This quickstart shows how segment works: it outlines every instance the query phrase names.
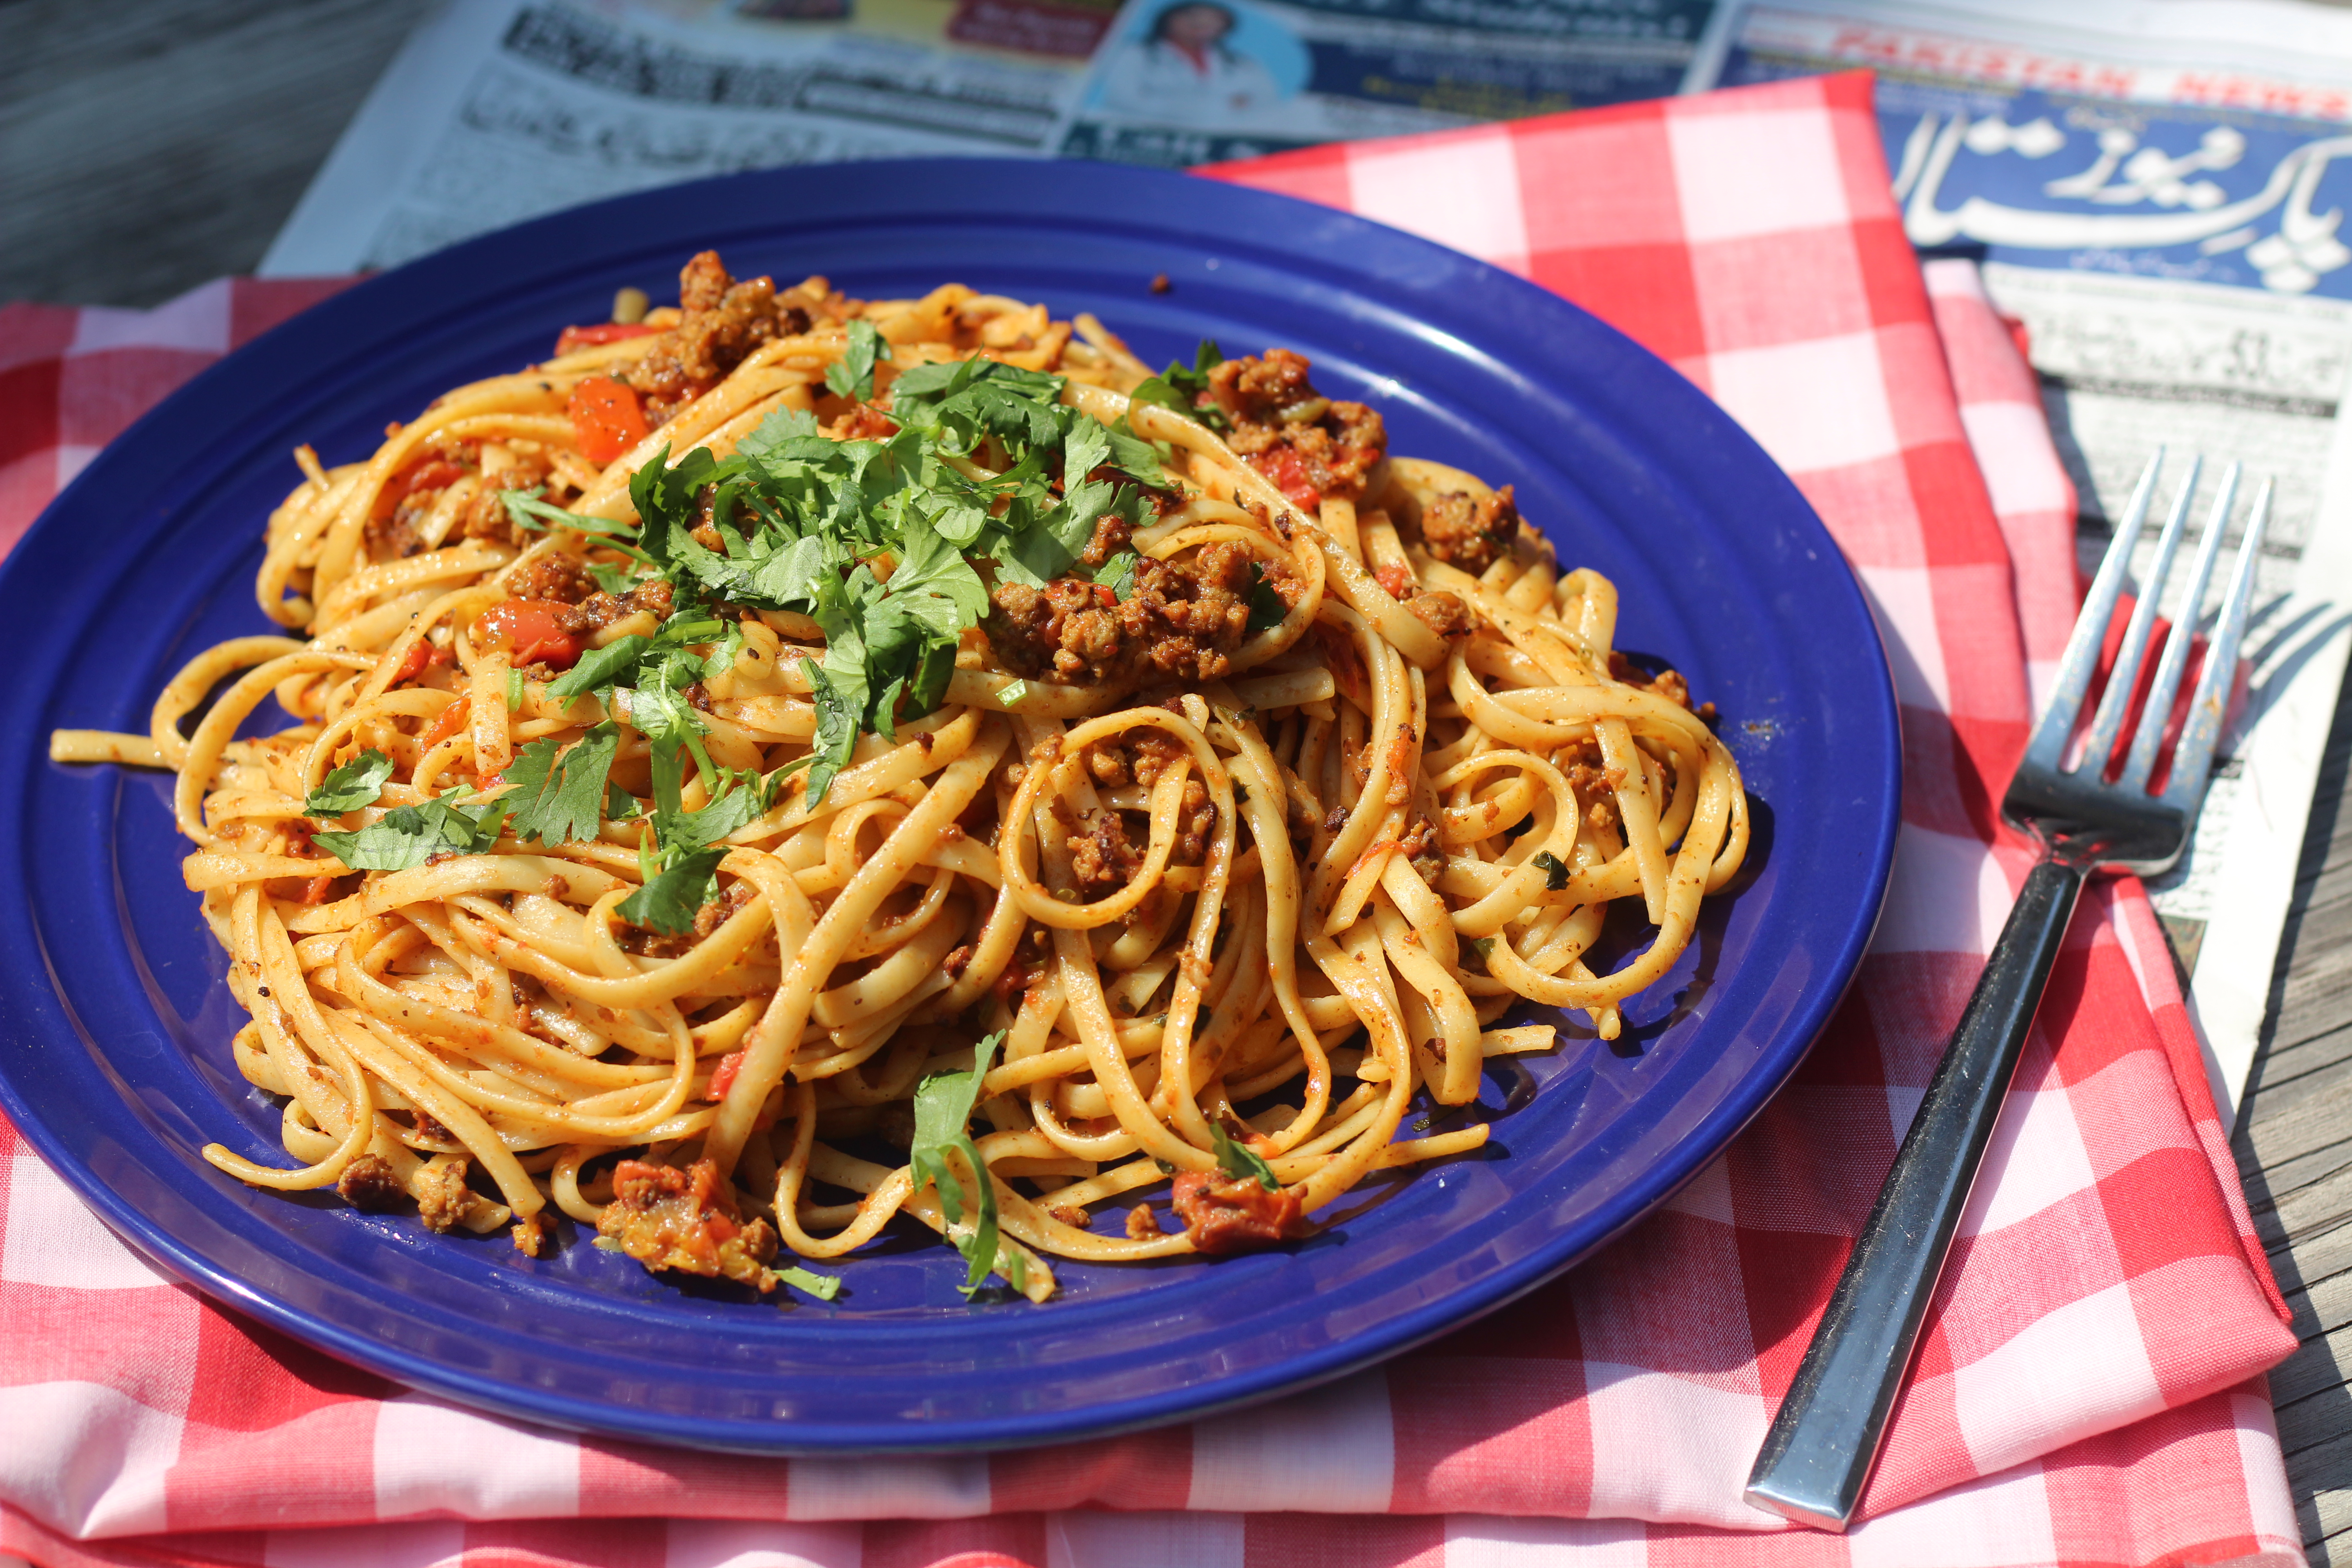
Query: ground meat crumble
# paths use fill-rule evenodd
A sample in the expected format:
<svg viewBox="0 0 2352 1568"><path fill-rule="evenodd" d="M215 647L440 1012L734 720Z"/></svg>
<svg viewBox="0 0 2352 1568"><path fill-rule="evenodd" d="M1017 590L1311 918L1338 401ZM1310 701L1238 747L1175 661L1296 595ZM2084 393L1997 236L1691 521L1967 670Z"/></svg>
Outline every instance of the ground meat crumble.
<svg viewBox="0 0 2352 1568"><path fill-rule="evenodd" d="M1451 641L1466 636L1475 627L1475 620L1467 605L1455 594L1432 589L1415 594L1403 601L1403 607L1439 636Z"/></svg>
<svg viewBox="0 0 2352 1568"><path fill-rule="evenodd" d="M1304 1214L1298 1194L1286 1188L1268 1193L1255 1177L1234 1177L1216 1172L1186 1171L1175 1176L1172 1192L1174 1211L1184 1222L1186 1234L1199 1252L1213 1255L1251 1250L1285 1240L1296 1239L1305 1233Z"/></svg>
<svg viewBox="0 0 2352 1568"><path fill-rule="evenodd" d="M775 1288L775 1277L766 1265L777 1249L777 1236L763 1218L740 1219L730 1187L719 1177L714 1162L704 1158L686 1170L630 1160L621 1161L614 1173L614 1198L600 1216L597 1231L652 1271L673 1270L749 1282L765 1292Z"/></svg>
<svg viewBox="0 0 2352 1568"><path fill-rule="evenodd" d="M690 259L679 275L681 320L625 374L626 383L642 396L647 424L657 426L686 404L715 385L762 343L807 331L811 323L807 310L778 301L772 280L764 277L735 281L714 251L703 251Z"/></svg>
<svg viewBox="0 0 2352 1568"><path fill-rule="evenodd" d="M1122 603L1108 586L1075 576L1053 579L1041 590L1016 583L1000 583L992 593L992 611L982 627L1003 664L1019 675L1076 684L1134 684L1159 679L1191 684L1223 679L1229 672L1231 656L1246 638L1255 555L1243 544L1218 542L1203 545L1184 561L1139 561L1130 595ZM1299 590L1297 576L1285 566L1268 570L1265 577L1287 606Z"/></svg>
<svg viewBox="0 0 2352 1568"><path fill-rule="evenodd" d="M1442 493L1422 505L1419 527L1421 541L1433 557L1474 575L1483 573L1510 551L1518 535L1520 521L1510 484L1481 496L1463 491Z"/></svg>
<svg viewBox="0 0 2352 1568"><path fill-rule="evenodd" d="M1272 348L1264 355L1225 361L1210 372L1210 397L1230 423L1226 441L1298 506L1311 513L1324 498L1358 500L1364 496L1369 473L1385 456L1386 435L1381 416L1361 403L1327 399L1310 384L1308 360L1291 351Z"/></svg>
<svg viewBox="0 0 2352 1568"><path fill-rule="evenodd" d="M1076 883L1081 893L1092 898L1124 886L1130 881L1144 858L1142 849L1130 841L1122 814L1108 808L1086 812L1066 841Z"/></svg>
<svg viewBox="0 0 2352 1568"><path fill-rule="evenodd" d="M389 1163L373 1152L363 1152L348 1164L335 1184L339 1196L353 1207L365 1212L386 1212L405 1199L408 1194Z"/></svg>

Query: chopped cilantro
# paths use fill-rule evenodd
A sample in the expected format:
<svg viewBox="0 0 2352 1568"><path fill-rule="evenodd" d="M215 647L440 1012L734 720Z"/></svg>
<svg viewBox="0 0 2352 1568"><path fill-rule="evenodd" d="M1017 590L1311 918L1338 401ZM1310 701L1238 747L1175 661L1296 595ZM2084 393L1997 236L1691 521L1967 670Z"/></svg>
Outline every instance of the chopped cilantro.
<svg viewBox="0 0 2352 1568"><path fill-rule="evenodd" d="M1194 363L1191 368L1173 361L1161 374L1145 381L1130 394L1131 399L1160 405L1195 420L1213 430L1224 430L1230 424L1221 408L1198 401L1208 394L1210 384L1209 372L1225 359L1215 342L1203 339L1197 347Z"/></svg>
<svg viewBox="0 0 2352 1568"><path fill-rule="evenodd" d="M1496 939L1492 937L1476 937L1469 939L1467 944L1483 962L1490 959L1496 944Z"/></svg>
<svg viewBox="0 0 2352 1568"><path fill-rule="evenodd" d="M765 814L782 770L766 778L748 770L740 775L730 773L723 777L721 792L695 811L656 811L654 823L656 833L665 849L696 849L718 844Z"/></svg>
<svg viewBox="0 0 2352 1568"><path fill-rule="evenodd" d="M586 563L586 569L597 583L602 591L617 597L629 592L635 582L635 574L629 569L603 563Z"/></svg>
<svg viewBox="0 0 2352 1568"><path fill-rule="evenodd" d="M692 928L698 910L716 895L715 870L729 850L723 840L764 813L785 770L762 777L755 772L712 771L718 781L713 795L702 807L687 812L681 801L685 749L675 745L665 747L656 740L651 759L654 802L649 832L640 840L639 856L644 885L617 906L619 914L630 923L676 936Z"/></svg>
<svg viewBox="0 0 2352 1568"><path fill-rule="evenodd" d="M1227 1175L1238 1178L1254 1178L1268 1192L1278 1190L1280 1184L1268 1163L1252 1149L1232 1138L1221 1124L1211 1122L1213 1147L1220 1167Z"/></svg>
<svg viewBox="0 0 2352 1568"><path fill-rule="evenodd" d="M1252 579L1246 632L1253 635L1280 625L1289 613L1290 606L1275 588L1262 564L1254 559L1250 563Z"/></svg>
<svg viewBox="0 0 2352 1568"><path fill-rule="evenodd" d="M314 816L334 816L374 804L394 770L394 762L384 752L370 748L330 772L317 787L310 791L303 805L304 815Z"/></svg>
<svg viewBox="0 0 2352 1568"><path fill-rule="evenodd" d="M505 705L510 712L521 710L526 700L525 677L520 668L509 668L507 674L504 697Z"/></svg>
<svg viewBox="0 0 2352 1568"><path fill-rule="evenodd" d="M657 776L690 753L707 785L719 791L689 688L732 665L742 637L740 621L713 614L711 605L793 613L814 620L826 641L822 658L805 660L818 719L808 767L810 799L822 801L863 732L894 739L900 721L934 711L944 699L961 640L990 614L989 578L1036 586L1071 572L1107 521L1139 525L1149 514L1143 487L1168 483L1158 449L1124 426L1107 426L1062 401L1066 378L978 358L905 366L887 393L896 432L882 439L830 439L805 409L773 412L722 458L699 447L673 461L666 448L632 476L629 494L639 516L632 547L675 591L676 613L652 636L627 636L590 652L547 689L558 702L593 693L652 744L656 773L656 808L664 873L677 848L675 802L664 801ZM890 350L869 322L852 322L848 349L827 379L835 393L871 398L875 366ZM592 525L521 491L507 494L509 511L527 526ZM1123 599L1132 595L1137 559L1127 552L1093 574ZM637 576L616 567L592 568L607 592L622 593ZM1178 380L1201 384L1218 357L1213 346ZM603 524L601 543L629 531Z"/></svg>
<svg viewBox="0 0 2352 1568"><path fill-rule="evenodd" d="M593 727L583 737L558 757L558 742L550 737L525 745L503 774L515 790L502 799L514 808L513 827L518 839L552 844L595 838L605 813L608 773L619 745L618 728L609 721Z"/></svg>
<svg viewBox="0 0 2352 1568"><path fill-rule="evenodd" d="M778 1282L802 1290L822 1300L831 1301L838 1295L842 1282L838 1277L821 1274L795 1266L790 1266L772 1272Z"/></svg>
<svg viewBox="0 0 2352 1568"><path fill-rule="evenodd" d="M1532 858L1531 863L1545 871L1547 889L1553 891L1564 890L1568 885L1570 875L1569 867L1549 850L1540 850Z"/></svg>
<svg viewBox="0 0 2352 1568"><path fill-rule="evenodd" d="M1111 587L1118 601L1124 603L1133 596L1135 578L1140 557L1132 550L1115 552L1093 572L1093 579L1097 584Z"/></svg>
<svg viewBox="0 0 2352 1568"><path fill-rule="evenodd" d="M915 1130L908 1158L915 1182L934 1184L949 1225L961 1224L969 1202L975 1219L971 1230L952 1239L970 1267L961 1290L968 1298L984 1284L992 1269L1002 1270L1016 1290L1025 1288L1026 1261L1017 1250L1000 1247L997 1208L993 1186L968 1130L982 1085L1005 1032L1000 1031L979 1042L972 1068L963 1072L934 1074L923 1079L913 1099ZM962 1177L947 1156L950 1150L962 1154L979 1191L968 1200Z"/></svg>
<svg viewBox="0 0 2352 1568"><path fill-rule="evenodd" d="M698 912L715 894L715 870L728 851L719 847L709 847L683 853L616 906L620 916L630 924L676 936L692 929Z"/></svg>
<svg viewBox="0 0 2352 1568"><path fill-rule="evenodd" d="M803 659L803 670L813 685L817 723L813 744L808 798L813 802L823 801L834 778L849 761L857 733L857 717L846 697L835 687L826 671L813 660Z"/></svg>
<svg viewBox="0 0 2352 1568"><path fill-rule="evenodd" d="M557 700L567 700L583 693L613 686L628 678L651 645L651 639L633 633L584 654L572 668L548 687L549 697Z"/></svg>
<svg viewBox="0 0 2352 1568"><path fill-rule="evenodd" d="M473 854L486 852L499 839L509 807L504 800L476 805L457 805L447 796L418 805L395 807L377 821L352 832L314 833L313 841L354 870L399 871L421 866L437 853Z"/></svg>
<svg viewBox="0 0 2352 1568"><path fill-rule="evenodd" d="M876 362L892 358L891 346L882 339L870 321L860 319L849 322L847 349L842 358L825 368L825 384L835 395L865 403L873 397Z"/></svg>
<svg viewBox="0 0 2352 1568"><path fill-rule="evenodd" d="M1156 488L1165 487L1168 482L1159 449L1152 444L1135 435L1126 416L1122 415L1109 428L1111 464L1143 484Z"/></svg>
<svg viewBox="0 0 2352 1568"><path fill-rule="evenodd" d="M496 493L514 526L521 530L542 532L551 524L593 536L610 547L642 561L648 558L627 541L634 538L638 531L630 525L567 510L539 499L539 489L503 489Z"/></svg>

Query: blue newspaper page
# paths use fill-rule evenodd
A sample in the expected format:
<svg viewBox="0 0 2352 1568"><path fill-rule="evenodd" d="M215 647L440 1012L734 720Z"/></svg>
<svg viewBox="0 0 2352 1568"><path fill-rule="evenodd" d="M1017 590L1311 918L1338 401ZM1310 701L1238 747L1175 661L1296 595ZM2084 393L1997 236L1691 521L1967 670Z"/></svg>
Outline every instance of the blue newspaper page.
<svg viewBox="0 0 2352 1568"><path fill-rule="evenodd" d="M1717 11L1716 0L1130 0L1096 58L1059 143L1063 154L1178 167L1343 140L1407 132L1667 96L1683 86Z"/></svg>
<svg viewBox="0 0 2352 1568"><path fill-rule="evenodd" d="M2150 889L2185 971L2219 1100L2233 1109L2254 1051L2352 620L2352 460L2343 410L2352 363L2352 251L2340 230L2352 197L2352 16L2285 4L2038 6L1991 0L1981 5L1754 5L1731 27L1718 82L1727 86L1864 67L1877 72L1876 112L1908 236L1925 255L1973 258L1998 308L2024 323L2050 423L2078 493L2077 545L2085 572L2095 565L2151 452L2164 445L2179 475L2192 454L2206 458L2208 497L2220 464L2242 460L2249 475L2227 542L2243 526L2253 484L2274 480L2276 500L2260 560L2247 689L2188 858ZM2186 554L2161 608L2179 619ZM2186 544L2196 544L2207 512L2200 496ZM2209 622L2221 596L2218 583L2200 607ZM2153 537L2143 540L2134 570L2147 568Z"/></svg>

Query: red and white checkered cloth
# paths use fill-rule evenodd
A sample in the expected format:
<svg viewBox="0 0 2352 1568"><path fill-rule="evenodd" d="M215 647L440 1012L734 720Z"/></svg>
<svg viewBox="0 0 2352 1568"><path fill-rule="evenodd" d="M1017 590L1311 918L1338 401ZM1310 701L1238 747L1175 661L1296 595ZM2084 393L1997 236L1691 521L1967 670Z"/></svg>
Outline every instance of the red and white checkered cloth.
<svg viewBox="0 0 2352 1568"><path fill-rule="evenodd" d="M1717 397L1798 479L1867 585L1897 669L1907 779L1893 893L1854 992L1806 1065L1750 1130L1670 1205L1593 1261L1465 1333L1337 1384L1235 1416L1069 1448L926 1459L762 1462L533 1432L401 1391L279 1338L151 1274L0 1130L0 1548L50 1563L757 1568L761 1565L1470 1565L1855 1563L1970 1568L2302 1559L2262 1374L2295 1344L2243 1205L2161 938L2136 883L2089 897L2059 963L1855 1532L1792 1532L1739 1502L1740 1483L2026 864L1993 816L2029 720L2028 663L2052 659L2072 614L2071 505L2025 369L1968 271L1938 268L1927 288L1890 199L1864 78L1847 76L1301 154L1216 172L1412 227L1537 279L1624 327ZM151 314L14 307L0 315L0 541L11 541L78 463L180 378L302 300L302 285L220 282Z"/></svg>

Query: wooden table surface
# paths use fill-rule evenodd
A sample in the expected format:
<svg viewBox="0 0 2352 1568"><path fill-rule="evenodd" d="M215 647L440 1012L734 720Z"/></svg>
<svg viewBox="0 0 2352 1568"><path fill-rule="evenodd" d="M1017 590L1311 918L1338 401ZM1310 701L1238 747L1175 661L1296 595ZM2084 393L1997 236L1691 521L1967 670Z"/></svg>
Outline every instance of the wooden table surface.
<svg viewBox="0 0 2352 1568"><path fill-rule="evenodd" d="M222 274L250 271L373 79L427 7L426 0L0 0L0 299L145 307ZM2272 994L2271 1012L2234 1144L2250 1202L2304 1342L2271 1380L2298 1513L2314 1562L2352 1563L2352 813L2344 810L2352 764L2352 691L2336 710Z"/></svg>

